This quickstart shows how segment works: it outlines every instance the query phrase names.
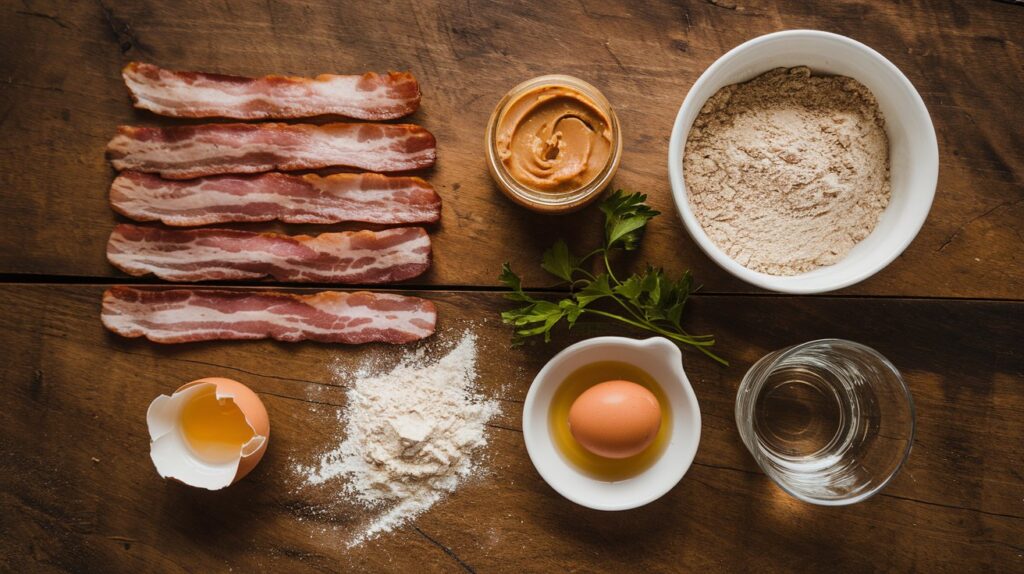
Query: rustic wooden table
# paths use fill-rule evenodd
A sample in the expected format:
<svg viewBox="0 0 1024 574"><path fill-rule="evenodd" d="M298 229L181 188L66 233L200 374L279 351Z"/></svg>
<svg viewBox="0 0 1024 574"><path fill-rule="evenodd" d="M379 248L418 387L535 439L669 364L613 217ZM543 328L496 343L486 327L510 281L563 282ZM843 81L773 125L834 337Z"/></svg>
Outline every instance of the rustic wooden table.
<svg viewBox="0 0 1024 574"><path fill-rule="evenodd" d="M534 571L823 570L1020 571L1024 564L1024 6L988 1L882 3L721 0L678 3L545 2L533 4L402 2L384 5L317 0L291 3L215 1L160 2L4 0L0 20L0 338L4 405L0 412L0 569L6 571ZM328 489L302 489L293 469L337 441L343 392L330 384L329 362L354 363L371 354L396 355L394 347L240 342L163 346L109 335L99 323L99 297L107 284L134 282L107 265L103 248L116 217L105 196L113 175L102 150L118 124L174 124L131 107L118 70L132 58L170 67L250 74L411 69L423 83L423 107L412 119L435 133L440 159L428 176L445 200L442 222L434 228L436 263L428 275L397 287L436 300L440 317L437 344L469 328L481 334L481 389L503 401L504 412L489 428L488 471L411 524L350 551L343 536L367 515L333 499ZM495 280L501 263L509 259L531 288L551 288L536 263L542 250L559 236L590 244L600 235L596 209L560 218L539 217L513 205L495 191L481 153L484 123L498 98L519 80L555 71L577 75L599 86L615 105L625 130L625 155L614 185L646 193L664 215L653 222L637 262L653 261L676 273L690 267L703 286L686 318L695 331L713 331L730 368L687 352L685 361L700 401L704 423L701 447L687 477L665 498L638 510L611 514L585 510L561 498L540 479L526 455L520 428L521 404L533 375L560 347L589 336L623 332L613 325L590 322L544 346L511 349L497 313L506 307ZM934 117L941 154L940 182L930 217L909 250L874 278L829 296L789 297L760 292L719 270L688 238L672 208L665 164L671 120L692 82L722 52L754 36L785 28L815 28L845 34L873 46L899 66L919 90ZM917 404L917 437L906 468L882 494L850 508L815 508L785 496L759 470L740 442L732 416L734 394L744 371L764 352L826 335L850 338L878 348L904 372ZM252 476L224 492L202 492L159 480L149 461L144 409L154 397L192 379L213 374L239 378L262 394L275 428L268 455Z"/></svg>

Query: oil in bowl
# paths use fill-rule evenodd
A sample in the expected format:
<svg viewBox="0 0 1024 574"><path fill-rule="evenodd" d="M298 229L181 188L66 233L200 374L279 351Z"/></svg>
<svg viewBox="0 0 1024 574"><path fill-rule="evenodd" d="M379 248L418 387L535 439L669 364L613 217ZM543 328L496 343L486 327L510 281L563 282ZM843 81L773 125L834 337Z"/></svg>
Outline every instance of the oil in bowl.
<svg viewBox="0 0 1024 574"><path fill-rule="evenodd" d="M557 450L569 464L584 474L597 480L612 482L626 480L642 473L654 465L665 451L672 433L672 414L669 400L662 388L652 376L642 369L629 363L613 361L600 361L585 365L570 373L555 391L550 405L548 421L550 433ZM573 433L570 423L570 412L574 404L586 391L608 381L628 381L642 387L655 396L660 410L660 424L654 437L648 446L636 454L622 458L613 458L596 454L584 447Z"/></svg>

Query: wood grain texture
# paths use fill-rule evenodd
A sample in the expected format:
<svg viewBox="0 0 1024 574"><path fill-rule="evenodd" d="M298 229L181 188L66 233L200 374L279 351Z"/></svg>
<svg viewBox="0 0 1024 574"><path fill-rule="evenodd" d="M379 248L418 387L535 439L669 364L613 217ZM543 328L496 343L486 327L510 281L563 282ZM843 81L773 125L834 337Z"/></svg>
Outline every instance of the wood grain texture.
<svg viewBox="0 0 1024 574"><path fill-rule="evenodd" d="M166 346L119 338L104 331L97 319L102 286L0 285L0 343L6 352L0 375L6 402L0 413L0 508L5 534L0 540L0 571L291 571L543 572L704 571L1019 571L1024 537L1024 385L1024 303L823 297L697 296L688 316L695 331L714 330L733 366L725 369L691 352L684 359L701 405L704 431L696 461L682 482L663 499L635 511L604 513L586 510L561 498L540 479L527 457L520 432L521 402L538 368L563 345L591 336L623 332L608 324L580 323L569 338L563 332L551 345L509 349L508 330L495 319L506 303L494 292L434 292L440 315L439 338L425 344L433 349L470 328L480 335L480 391L502 401L503 412L490 427L483 474L411 524L351 551L344 548L346 536L370 516L337 495L337 484L304 488L292 466L310 463L339 440L344 391L329 373L333 360L350 366L372 355L385 362L396 360L399 348L243 342ZM825 508L798 503L777 489L758 469L740 441L733 420L733 397L742 374L762 353L825 335L869 342L901 368L916 400L918 433L907 467L880 496L851 507ZM251 476L225 491L210 493L159 480L150 463L144 415L152 398L202 376L229 376L249 384L264 399L273 425L268 454Z"/></svg>
<svg viewBox="0 0 1024 574"><path fill-rule="evenodd" d="M595 1L526 3L423 2L345 3L323 0L296 3L195 0L172 2L98 0L94 2L5 0L0 7L0 223L0 273L117 277L102 255L107 236L117 218L107 206L106 192L113 175L101 152L118 124L171 125L177 122L132 109L118 70L133 58L175 68L258 75L274 72L308 76L322 72L409 69L422 81L423 108L411 118L430 129L439 140L439 164L426 175L445 198L444 216L435 233L436 266L415 285L494 285L501 261L510 260L533 287L549 284L535 264L542 250L562 233L578 243L593 242L600 224L596 209L558 218L537 216L515 206L498 193L487 174L482 143L484 124L498 98L515 83L539 74L557 72L574 74L595 83L612 101L624 126L625 152L615 186L646 192L665 215L654 222L641 258L657 261L675 272L690 266L709 293L754 292L711 263L687 236L672 208L665 165L670 127L678 106L699 74L724 51L754 36L786 28L816 28L845 34L876 48L901 68L921 93L935 121L942 156L938 191L929 221L906 253L877 276L845 291L849 294L1016 298L1024 292L1024 181L1024 50L1020 36L1024 8L995 2L910 3L765 1L612 3ZM311 231L307 228L284 226L285 232Z"/></svg>
<svg viewBox="0 0 1024 574"><path fill-rule="evenodd" d="M349 3L321 0L301 2L0 0L0 349L0 385L7 392L0 422L0 572L415 571L419 572L676 571L1020 571L1024 553L1024 231L1024 7L1000 2L729 1L618 3L587 0L534 3L437 2ZM348 551L345 536L372 516L326 487L304 487L293 466L311 463L340 439L344 387L331 377L331 362L396 361L401 347L239 342L162 346L107 334L98 320L102 284L120 275L104 259L107 236L119 219L106 204L113 173L102 154L117 124L181 125L132 108L118 71L129 60L150 61L167 67L253 75L412 70L423 85L423 107L410 118L438 136L438 165L424 174L445 198L442 222L432 228L436 266L403 289L438 302L438 336L424 345L436 350L469 328L481 336L481 390L504 405L489 431L485 473L406 527ZM592 335L633 334L604 323L583 323L546 345L513 349L497 313L508 306L492 288L501 263L508 259L532 287L550 286L537 265L541 252L559 236L584 247L601 234L596 209L561 217L539 217L511 204L492 186L483 157L483 126L500 95L523 79L553 71L577 75L597 85L610 98L624 126L625 155L614 185L646 193L664 215L653 222L638 258L678 271L690 267L705 290L692 300L687 325L717 334L728 369L689 352L684 359L703 411L702 447L685 479L668 496L642 509L613 514L585 510L561 498L539 478L526 454L520 429L522 401L534 374L559 348ZM759 294L713 265L688 238L672 207L665 163L672 118L698 74L726 50L754 36L786 28L814 28L846 34L881 51L911 79L930 109L939 139L941 168L935 204L924 228L903 256L878 275L835 296L793 298ZM918 432L908 465L884 492L863 504L831 509L797 503L762 475L738 438L733 417L734 394L745 370L767 351L820 337L844 337L876 347L902 370L916 399ZM153 398L197 377L235 377L260 392L274 427L268 453L253 475L222 493L202 492L159 480L149 459L144 410ZM237 227L305 233L356 227L259 224ZM78 284L25 284L50 279Z"/></svg>

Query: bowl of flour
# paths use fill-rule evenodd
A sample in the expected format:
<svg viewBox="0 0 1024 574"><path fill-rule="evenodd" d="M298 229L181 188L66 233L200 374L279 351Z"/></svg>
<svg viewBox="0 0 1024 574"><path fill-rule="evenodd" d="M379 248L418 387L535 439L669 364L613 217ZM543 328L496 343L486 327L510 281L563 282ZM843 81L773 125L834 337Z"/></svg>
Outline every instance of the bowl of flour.
<svg viewBox="0 0 1024 574"><path fill-rule="evenodd" d="M870 277L893 261L913 240L930 211L938 174L938 150L934 129L926 107L911 83L892 63L867 46L841 35L809 30L792 30L761 36L734 48L709 67L689 91L676 118L669 149L669 172L675 203L688 232L710 258L734 275L756 286L784 293L820 293L842 288Z"/></svg>

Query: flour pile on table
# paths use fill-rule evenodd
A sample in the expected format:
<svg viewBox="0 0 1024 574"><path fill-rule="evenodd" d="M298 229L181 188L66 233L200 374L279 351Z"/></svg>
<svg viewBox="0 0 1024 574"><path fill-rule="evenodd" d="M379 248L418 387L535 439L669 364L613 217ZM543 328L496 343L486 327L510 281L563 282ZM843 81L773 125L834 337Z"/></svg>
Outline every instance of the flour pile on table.
<svg viewBox="0 0 1024 574"><path fill-rule="evenodd" d="M353 372L340 368L335 371L336 381L347 386L347 404L341 416L345 423L345 438L336 448L323 455L318 466L297 468L309 485L317 485L343 478L342 495L354 499L368 508L380 508L382 512L349 542L350 548L390 530L423 513L472 474L476 467L473 452L486 444L485 423L499 412L499 403L476 393L476 335L467 332L445 357L430 361L423 349L411 353L389 372L376 372L368 366Z"/></svg>

